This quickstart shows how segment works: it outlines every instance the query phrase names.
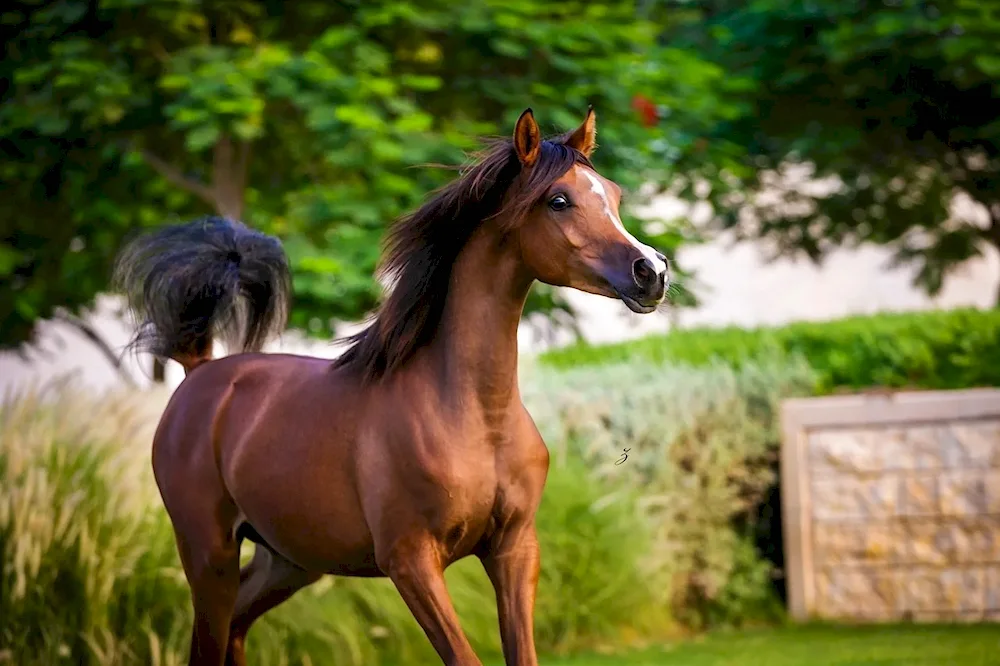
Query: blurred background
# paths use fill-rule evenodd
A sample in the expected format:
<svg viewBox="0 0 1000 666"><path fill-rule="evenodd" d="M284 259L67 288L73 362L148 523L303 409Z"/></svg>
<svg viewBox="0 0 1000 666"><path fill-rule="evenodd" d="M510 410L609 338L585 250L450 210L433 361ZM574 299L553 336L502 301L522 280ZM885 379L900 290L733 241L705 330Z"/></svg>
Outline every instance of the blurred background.
<svg viewBox="0 0 1000 666"><path fill-rule="evenodd" d="M883 436L866 431L847 444L818 443L814 458L864 472L832 488L855 503L835 515L856 523L883 510L889 536L877 543L844 537L839 543L855 577L844 583L829 571L816 613L837 624L791 624L781 515L780 416L785 400L877 391L994 387L1000 373L1000 3L995 0L836 0L438 1L61 0L5 3L0 13L0 393L0 664L177 664L186 653L191 614L171 532L149 472L149 445L159 412L184 374L178 365L121 353L132 329L109 285L111 262L124 240L143 229L213 213L231 216L281 238L293 264L295 293L289 330L268 349L334 357L333 339L356 330L383 295L374 273L386 225L452 176L483 136L507 135L529 105L547 133L573 129L593 103L598 119L597 169L628 191L622 217L635 236L669 254L678 271L669 309L641 318L612 300L535 285L520 330L523 393L553 452L553 469L539 517L544 553L536 626L543 663L590 664L995 664L1000 581L1000 426L984 413L972 429L938 418L930 460L902 466L898 506L864 486ZM388 582L326 578L255 625L249 653L253 664L432 664L426 639ZM447 572L466 631L481 654L501 663L492 589L476 562L463 561ZM931 501L918 528L905 486L921 468ZM863 572L902 563L890 584ZM850 607L885 608L871 617L852 617Z"/></svg>

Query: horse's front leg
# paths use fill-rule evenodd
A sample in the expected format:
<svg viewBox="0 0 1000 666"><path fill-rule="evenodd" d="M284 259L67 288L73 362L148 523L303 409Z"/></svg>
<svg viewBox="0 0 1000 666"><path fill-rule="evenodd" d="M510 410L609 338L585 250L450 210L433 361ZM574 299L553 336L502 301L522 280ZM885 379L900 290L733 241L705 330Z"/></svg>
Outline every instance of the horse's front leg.
<svg viewBox="0 0 1000 666"><path fill-rule="evenodd" d="M446 666L483 666L475 654L462 629L446 587L439 545L429 535L399 540L390 549L380 567L387 572L410 610Z"/></svg>
<svg viewBox="0 0 1000 666"><path fill-rule="evenodd" d="M502 643L506 666L534 666L538 664L533 634L533 616L535 597L540 568L540 552L534 525L532 521L522 525L508 526L490 551L481 558L486 571L495 588Z"/></svg>

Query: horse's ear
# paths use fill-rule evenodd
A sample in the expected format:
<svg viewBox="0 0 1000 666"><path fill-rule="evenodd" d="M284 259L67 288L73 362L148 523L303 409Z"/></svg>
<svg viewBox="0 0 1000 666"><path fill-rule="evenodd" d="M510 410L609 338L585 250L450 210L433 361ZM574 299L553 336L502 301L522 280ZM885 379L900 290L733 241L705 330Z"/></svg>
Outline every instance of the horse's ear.
<svg viewBox="0 0 1000 666"><path fill-rule="evenodd" d="M515 150L522 165L529 167L536 162L541 152L541 134L533 115L532 109L528 108L520 116L515 126L513 140Z"/></svg>
<svg viewBox="0 0 1000 666"><path fill-rule="evenodd" d="M577 150L586 157L589 158L596 147L596 117L592 105L588 109L587 114L582 124L566 138L565 144Z"/></svg>

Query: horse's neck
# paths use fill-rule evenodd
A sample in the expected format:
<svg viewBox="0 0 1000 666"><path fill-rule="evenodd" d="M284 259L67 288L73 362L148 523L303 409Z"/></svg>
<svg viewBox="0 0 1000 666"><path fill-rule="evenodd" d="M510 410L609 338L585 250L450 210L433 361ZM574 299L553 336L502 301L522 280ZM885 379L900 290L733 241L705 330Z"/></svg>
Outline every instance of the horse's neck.
<svg viewBox="0 0 1000 666"><path fill-rule="evenodd" d="M433 346L434 358L450 393L461 390L463 399L471 395L488 410L505 410L517 396L517 330L526 297L532 282L519 259L517 248L502 243L486 229L475 234L460 254L453 268L441 324Z"/></svg>

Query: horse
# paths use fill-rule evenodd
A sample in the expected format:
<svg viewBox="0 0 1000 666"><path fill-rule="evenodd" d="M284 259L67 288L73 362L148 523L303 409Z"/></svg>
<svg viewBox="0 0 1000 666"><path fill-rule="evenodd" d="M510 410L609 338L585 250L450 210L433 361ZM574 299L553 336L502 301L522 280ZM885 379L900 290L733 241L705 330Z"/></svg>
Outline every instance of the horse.
<svg viewBox="0 0 1000 666"><path fill-rule="evenodd" d="M462 557L477 556L495 589L503 653L507 666L537 666L532 617L541 558L534 524L549 466L549 453L518 392L516 334L526 296L534 280L618 299L636 313L651 313L662 301L670 278L667 257L632 237L619 219L620 187L598 173L589 159L597 143L593 107L576 130L544 140L530 108L521 113L511 138L494 140L458 176L389 228L379 269L392 285L365 329L346 340L346 350L334 360L260 352L265 342L285 327L291 293L290 268L280 242L237 221L213 217L162 228L130 241L116 260L115 280L140 324L130 344L182 365L186 374L161 416L152 445L153 474L172 527L195 610L188 665L244 666L246 635L254 621L324 575L389 577L445 665L481 665L462 630L445 586L444 569ZM246 538L257 544L251 561L240 570L240 545ZM215 340L226 342L235 353L212 360Z"/></svg>

